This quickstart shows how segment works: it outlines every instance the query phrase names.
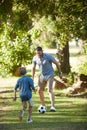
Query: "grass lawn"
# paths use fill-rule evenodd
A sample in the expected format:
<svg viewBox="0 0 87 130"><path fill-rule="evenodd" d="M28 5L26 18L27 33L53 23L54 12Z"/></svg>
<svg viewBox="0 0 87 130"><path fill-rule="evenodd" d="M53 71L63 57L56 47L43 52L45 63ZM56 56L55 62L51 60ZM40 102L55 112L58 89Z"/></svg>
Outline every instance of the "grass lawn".
<svg viewBox="0 0 87 130"><path fill-rule="evenodd" d="M13 82L11 82L9 86L7 86L5 85L6 81L4 79L5 83L3 85L0 90L0 130L28 130L26 129L35 130L72 130L87 130L87 99L85 98L79 98L59 96L55 96L55 103L57 111L55 112L51 112L49 111L50 107L50 103L49 98L47 91L44 91L45 95L45 100L47 108L47 112L44 114L42 114L38 113L37 109L40 104L38 94L36 93L35 95L33 92L34 105L32 117L33 121L33 123L29 124L26 122L27 116L27 109L24 116L24 117L22 121L19 121L18 118L19 112L21 108L21 104L20 102L19 95L16 102L13 102L13 83L15 83L16 82L16 78L14 78L13 77ZM59 91L60 90L54 90L55 94L56 95ZM12 81L12 80L8 79L7 81L9 80L9 82Z"/></svg>
<svg viewBox="0 0 87 130"><path fill-rule="evenodd" d="M44 91L45 95L45 100L47 108L47 112L44 114L42 114L38 113L37 109L40 104L39 98L37 92L35 95L33 92L33 96L34 104L33 111L32 115L33 123L29 124L26 122L27 118L27 110L25 113L24 117L22 121L19 121L18 118L21 107L19 96L17 95L18 97L16 102L13 102L13 87L16 82L17 78L15 77L9 78L0 78L0 130L39 130L87 130L87 98L83 98L77 97L79 98L74 97L70 97L58 96L55 95L59 95L60 91L58 90L54 90L55 96L55 104L57 111L55 112L51 112L49 111L50 107L50 103L49 98L47 91ZM77 66L77 59L73 53L75 54L75 49L72 48L71 52L72 54L70 58L70 63L71 61L72 66ZM77 55L77 51L76 49L76 53ZM51 52L52 54L52 51Z"/></svg>

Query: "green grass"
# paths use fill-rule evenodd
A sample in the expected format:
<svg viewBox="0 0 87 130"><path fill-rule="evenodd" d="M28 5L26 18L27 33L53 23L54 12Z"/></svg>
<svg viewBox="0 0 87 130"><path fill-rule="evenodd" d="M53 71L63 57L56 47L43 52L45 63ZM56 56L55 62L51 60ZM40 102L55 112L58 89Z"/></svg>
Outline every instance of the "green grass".
<svg viewBox="0 0 87 130"><path fill-rule="evenodd" d="M17 95L18 97L16 102L13 102L13 91L12 93L13 87L11 86L9 87L8 87L10 91L4 93L3 91L1 92L0 93L0 130L28 130L26 129L35 130L72 130L87 130L87 99L85 98L79 98L59 96L55 96L55 104L57 109L57 111L55 112L51 112L49 111L50 107L50 103L49 98L47 91L43 92L45 93L45 100L47 108L47 112L44 114L42 114L38 113L37 109L40 104L39 97L37 93L35 95L33 92L33 96L34 104L33 111L32 115L33 123L29 124L26 123L27 115L27 109L24 116L24 117L22 121L19 121L18 118L19 112L21 108L21 103L18 95ZM55 95L59 92L59 90L55 90ZM6 88L7 90L7 86ZM5 90L5 88L3 89Z"/></svg>
<svg viewBox="0 0 87 130"><path fill-rule="evenodd" d="M38 113L37 109L40 104L39 97L37 93L35 95L33 92L33 96L34 104L33 111L32 115L33 123L29 124L26 123L27 115L27 109L24 116L24 117L22 121L19 121L18 118L19 112L21 108L21 103L19 97L16 102L13 102L13 87L16 82L17 78L13 77L11 78L0 78L0 130L87 130L87 98L83 98L69 97L60 96L61 94L60 90L55 90L55 95L59 95L57 96L55 96L55 104L57 111L55 112L51 112L49 111L50 107L50 103L49 98L47 91L45 91L45 100L47 108L47 112L44 114L42 114ZM75 55L73 55L73 51L75 54L75 51L72 47L71 53L71 65L73 66L77 66L77 59L79 60L77 55ZM76 49L76 54L77 54L77 50ZM30 74L30 71L29 72ZM37 83L37 80L36 81Z"/></svg>

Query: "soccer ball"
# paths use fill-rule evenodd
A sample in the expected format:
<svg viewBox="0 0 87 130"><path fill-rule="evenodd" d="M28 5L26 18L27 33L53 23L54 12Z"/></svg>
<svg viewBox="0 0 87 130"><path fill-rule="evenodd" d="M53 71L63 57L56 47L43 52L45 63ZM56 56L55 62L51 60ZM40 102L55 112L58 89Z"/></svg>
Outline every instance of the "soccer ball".
<svg viewBox="0 0 87 130"><path fill-rule="evenodd" d="M44 114L46 111L46 107L41 105L41 106L38 107L38 109L39 113L40 113Z"/></svg>

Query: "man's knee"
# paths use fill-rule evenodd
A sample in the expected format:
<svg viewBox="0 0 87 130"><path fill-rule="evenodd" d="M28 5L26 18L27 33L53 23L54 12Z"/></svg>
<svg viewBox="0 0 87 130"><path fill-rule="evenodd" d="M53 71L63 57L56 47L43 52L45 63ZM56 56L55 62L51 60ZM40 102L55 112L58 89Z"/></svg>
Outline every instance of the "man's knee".
<svg viewBox="0 0 87 130"><path fill-rule="evenodd" d="M40 87L37 92L40 94L41 92L42 94L42 89Z"/></svg>
<svg viewBox="0 0 87 130"><path fill-rule="evenodd" d="M48 93L52 93L53 92L52 89L48 89Z"/></svg>

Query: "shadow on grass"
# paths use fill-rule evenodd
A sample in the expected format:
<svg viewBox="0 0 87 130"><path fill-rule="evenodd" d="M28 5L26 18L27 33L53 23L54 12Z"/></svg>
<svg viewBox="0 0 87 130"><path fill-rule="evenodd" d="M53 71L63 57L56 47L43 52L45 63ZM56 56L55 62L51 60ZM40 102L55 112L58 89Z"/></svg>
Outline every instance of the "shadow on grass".
<svg viewBox="0 0 87 130"><path fill-rule="evenodd" d="M22 121L20 121L18 120L19 110L14 110L16 111L12 110L8 111L7 110L5 111L1 110L0 113L1 113L0 116L0 130L29 130L27 129L34 130L87 130L87 117L86 110L84 115L80 113L81 111L77 113L77 111L73 111L75 110L72 108L73 110L72 112L68 111L70 108L66 111L66 107L64 110L61 108L62 109L56 112L51 112L47 111L45 114L41 114L36 111L36 107L33 112L32 119L33 119L33 123L28 124L26 121L27 119L27 112L26 110L25 115Z"/></svg>
<svg viewBox="0 0 87 130"><path fill-rule="evenodd" d="M26 109L25 114L22 121L20 122L18 118L20 109L21 109L21 104L19 99L15 102L13 102L12 97L13 96L12 93L5 93L5 95L4 96L2 92L2 100L1 98L0 101L0 108L2 107L2 109L0 109L0 126L0 130L29 130L27 129L34 130L87 130L87 100L85 99L79 98L73 98L63 97L57 96L55 99L55 103L57 110L56 112L51 112L49 111L50 107L50 102L49 102L47 93L44 94L46 94L46 98L47 112L44 114L42 114L38 113L37 108L39 105L39 99L37 94L33 95L34 100L35 104L34 106L32 115L33 123L29 124L26 122L27 118L27 111ZM7 96L7 98L5 99L3 99L3 97Z"/></svg>
<svg viewBox="0 0 87 130"><path fill-rule="evenodd" d="M30 124L23 123L19 123L15 124L16 123L10 124L0 124L0 130L30 130L28 129L33 130L87 130L87 125L86 124L81 122L77 123L74 123L68 122L68 124L64 122L65 123L61 122L60 122L56 124L54 123L54 125L51 125L53 122L50 123L46 122L43 123L39 122L41 123L35 122Z"/></svg>
<svg viewBox="0 0 87 130"><path fill-rule="evenodd" d="M5 93L12 93L14 91L12 90L3 90L5 91L0 91L0 94Z"/></svg>

